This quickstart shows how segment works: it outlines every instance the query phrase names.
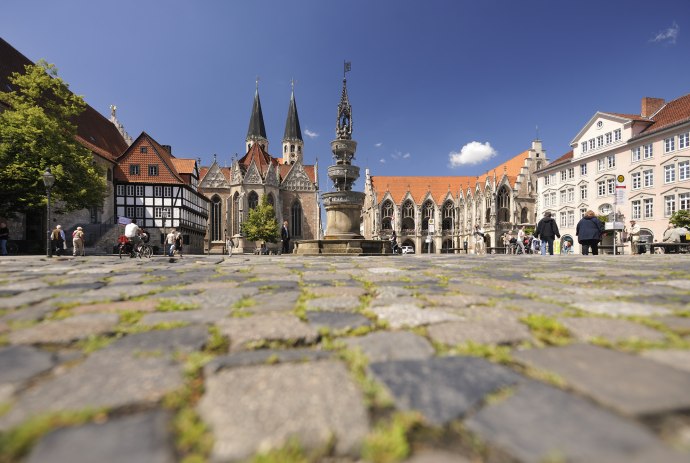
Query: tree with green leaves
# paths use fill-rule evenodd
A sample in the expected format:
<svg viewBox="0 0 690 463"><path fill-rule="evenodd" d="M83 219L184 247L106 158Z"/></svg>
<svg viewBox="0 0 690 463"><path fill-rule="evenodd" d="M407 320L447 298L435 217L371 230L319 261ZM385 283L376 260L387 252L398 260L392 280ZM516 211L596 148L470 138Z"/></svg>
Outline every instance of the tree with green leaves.
<svg viewBox="0 0 690 463"><path fill-rule="evenodd" d="M87 107L81 97L70 92L67 85L57 75L57 67L42 60L34 65L26 65L24 74L13 73L9 80L16 90L8 92L0 92L0 102L7 106L6 110L0 113L0 210L0 216L12 216L17 213L25 213L46 204L46 193L42 178L45 169L50 168L56 179L52 192L57 212L66 212L102 204L106 193L106 184L101 168L95 164L92 153L77 141L76 119Z"/></svg>
<svg viewBox="0 0 690 463"><path fill-rule="evenodd" d="M670 217L669 222L676 227L683 227L690 230L690 211L686 210L678 210Z"/></svg>
<svg viewBox="0 0 690 463"><path fill-rule="evenodd" d="M274 208L268 202L267 195L263 195L260 204L254 209L249 211L248 219L242 223L242 231L248 240L253 241L260 241L272 243L276 243L279 239L280 235L279 225L276 218Z"/></svg>

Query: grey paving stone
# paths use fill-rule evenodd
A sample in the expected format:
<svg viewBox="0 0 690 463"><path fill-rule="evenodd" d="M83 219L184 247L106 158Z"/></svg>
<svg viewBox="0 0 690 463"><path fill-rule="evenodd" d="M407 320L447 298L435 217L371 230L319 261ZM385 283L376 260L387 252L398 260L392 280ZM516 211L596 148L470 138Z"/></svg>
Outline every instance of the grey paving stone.
<svg viewBox="0 0 690 463"><path fill-rule="evenodd" d="M661 317L656 320L662 323L675 332L681 334L690 334L690 317L670 317Z"/></svg>
<svg viewBox="0 0 690 463"><path fill-rule="evenodd" d="M444 451L434 450L423 450L404 462L405 463L471 463L471 460L460 455Z"/></svg>
<svg viewBox="0 0 690 463"><path fill-rule="evenodd" d="M119 323L119 316L115 314L85 314L83 315L76 315L63 320L55 321L45 321L32 327L25 329L12 331L9 335L9 339L12 344L35 344L58 343L68 343L75 340L86 338L93 335L97 335L111 332L115 326Z"/></svg>
<svg viewBox="0 0 690 463"><path fill-rule="evenodd" d="M598 337L613 341L618 341L628 339L637 339L653 341L657 341L665 339L665 335L662 333L653 329L628 320L600 318L596 317L583 317L579 318L562 318L558 320L573 334L576 339L583 340L590 340L593 338Z"/></svg>
<svg viewBox="0 0 690 463"><path fill-rule="evenodd" d="M654 349L643 351L640 355L644 357L664 364L677 369L690 372L690 350L670 349Z"/></svg>
<svg viewBox="0 0 690 463"><path fill-rule="evenodd" d="M428 327L428 333L430 338L434 341L450 345L455 345L465 343L469 341L482 344L515 344L533 339L527 326L515 320L507 318L503 320L499 319L490 319L471 321L460 321L435 324Z"/></svg>
<svg viewBox="0 0 690 463"><path fill-rule="evenodd" d="M626 302L618 301L614 302L610 301L596 301L583 302L581 301L572 303L573 306L581 310L593 313L607 315L616 317L619 316L642 316L665 315L670 315L672 310L664 307L630 302Z"/></svg>
<svg viewBox="0 0 690 463"><path fill-rule="evenodd" d="M149 313L143 316L139 322L141 325L155 325L160 323L181 322L193 324L213 324L231 315L230 309L199 309L197 310L191 310L163 312Z"/></svg>
<svg viewBox="0 0 690 463"><path fill-rule="evenodd" d="M91 463L96 462L119 463L173 463L177 461L172 438L169 431L171 418L167 412L155 411L113 419L108 422L61 429L51 432L41 439L28 457L27 463Z"/></svg>
<svg viewBox="0 0 690 463"><path fill-rule="evenodd" d="M328 359L332 357L332 353L328 351L324 351L305 348L283 350L263 349L252 351L245 351L216 357L204 366L205 377L214 374L221 370L245 366L282 363L304 362Z"/></svg>
<svg viewBox="0 0 690 463"><path fill-rule="evenodd" d="M257 342L283 341L301 344L313 344L318 338L318 330L302 322L296 316L285 314L270 314L268 315L256 315L245 318L232 318L219 321L217 325L222 334L230 338L231 349L236 350L241 349L250 343Z"/></svg>
<svg viewBox="0 0 690 463"><path fill-rule="evenodd" d="M552 387L531 381L517 387L515 393L504 400L486 406L466 422L467 428L476 434L492 448L496 448L522 462L539 463L547 461L627 463L632 462L679 462L688 460L669 449L649 431L636 422L624 419L594 405L590 402Z"/></svg>
<svg viewBox="0 0 690 463"><path fill-rule="evenodd" d="M100 303L94 304L82 305L72 308L71 312L75 314L96 313L115 313L123 311L151 312L155 311L158 305L158 299L149 298L149 299Z"/></svg>
<svg viewBox="0 0 690 463"><path fill-rule="evenodd" d="M200 351L205 345L208 339L208 329L203 326L188 326L167 330L157 330L127 335L121 338L103 349L104 352L153 353L158 352L172 355L176 352L189 352Z"/></svg>
<svg viewBox="0 0 690 463"><path fill-rule="evenodd" d="M355 296L340 296L336 297L327 297L308 300L306 305L308 310L325 311L331 311L340 312L344 311L349 312L353 312L357 310L361 304L361 302L359 298Z"/></svg>
<svg viewBox="0 0 690 463"><path fill-rule="evenodd" d="M442 357L422 360L405 360L371 363L370 369L374 377L386 385L394 399L397 408L405 410L418 410L432 425L441 425L462 417L480 403L487 395L517 383L521 377L504 367L490 363L483 359L468 357Z"/></svg>
<svg viewBox="0 0 690 463"><path fill-rule="evenodd" d="M472 306L481 305L485 305L487 302L487 298L475 295L450 294L452 295L425 295L425 299L435 306L439 306L443 308L448 308L461 309Z"/></svg>
<svg viewBox="0 0 690 463"><path fill-rule="evenodd" d="M415 305L403 304L393 304L393 305L378 307L372 307L370 310L383 320L387 321L392 328L413 327L420 326L447 321L452 321L463 320L460 316L445 311L433 309L421 309Z"/></svg>
<svg viewBox="0 0 690 463"><path fill-rule="evenodd" d="M433 356L435 352L431 344L423 337L407 331L400 331L396 332L378 332L359 337L346 338L343 340L349 348L359 348L367 357L370 362L379 362L391 360L416 359L425 359Z"/></svg>
<svg viewBox="0 0 690 463"><path fill-rule="evenodd" d="M400 269L393 267L369 267L371 268L367 268L367 271L374 274L396 274L404 271Z"/></svg>
<svg viewBox="0 0 690 463"><path fill-rule="evenodd" d="M553 372L560 376L574 389L607 406L629 415L652 415L690 408L690 373L678 370L639 356L622 353L599 347L581 344L575 344L570 346L528 350L514 353L516 359L537 368Z"/></svg>
<svg viewBox="0 0 690 463"><path fill-rule="evenodd" d="M356 297L358 298L367 293L364 288L357 286L347 286L340 285L336 286L323 286L309 287L308 291L318 297L348 296Z"/></svg>
<svg viewBox="0 0 690 463"><path fill-rule="evenodd" d="M50 370L57 364L56 356L50 353L26 346L8 346L10 347L0 348L0 403L8 402L16 391L21 389L27 381L40 374Z"/></svg>
<svg viewBox="0 0 690 463"><path fill-rule="evenodd" d="M24 292L13 296L2 298L0 300L0 310L15 309L23 306L35 304L39 302L45 301L51 298L56 294L56 290L52 288L38 288L40 289Z"/></svg>
<svg viewBox="0 0 690 463"><path fill-rule="evenodd" d="M327 312L311 311L307 311L306 316L309 323L311 325L318 329L321 328L328 328L332 330L341 330L352 329L365 326L371 326L372 322L366 317L362 315L353 313Z"/></svg>
<svg viewBox="0 0 690 463"><path fill-rule="evenodd" d="M402 297L410 297L413 295L413 291L411 289L405 288L398 286L385 285L381 285L375 289L375 299L388 299Z"/></svg>
<svg viewBox="0 0 690 463"><path fill-rule="evenodd" d="M82 410L88 408L117 407L148 405L155 403L168 393L182 386L183 378L181 367L173 361L162 358L129 356L115 351L107 352L101 351L93 354L84 362L54 378L43 382L21 394L18 400L6 414L0 417L0 431L5 431L15 426L32 416L50 412L74 410Z"/></svg>
<svg viewBox="0 0 690 463"><path fill-rule="evenodd" d="M189 305L204 309L231 309L235 303L244 298L251 297L258 294L259 290L254 287L245 287L241 288L236 288L230 291L212 290L205 291L199 294L188 296L181 296L168 298L168 300L178 304Z"/></svg>
<svg viewBox="0 0 690 463"><path fill-rule="evenodd" d="M301 294L301 291L289 290L280 290L282 291L262 293L251 297L255 304L244 309L254 313L287 312L294 310L296 304Z"/></svg>
<svg viewBox="0 0 690 463"><path fill-rule="evenodd" d="M376 298L370 301L368 308L375 307L384 307L394 305L406 305L415 306L419 308L430 305L426 300L412 296L398 296L400 297L386 298Z"/></svg>
<svg viewBox="0 0 690 463"><path fill-rule="evenodd" d="M282 446L293 436L308 450L322 447L334 438L336 455L358 456L362 442L369 429L367 413L361 393L342 364L325 361L311 363L245 367L220 372L208 378L204 395L200 401L198 408L203 420L211 426L215 441L212 456L213 461L235 461L245 459L259 450L264 451Z"/></svg>

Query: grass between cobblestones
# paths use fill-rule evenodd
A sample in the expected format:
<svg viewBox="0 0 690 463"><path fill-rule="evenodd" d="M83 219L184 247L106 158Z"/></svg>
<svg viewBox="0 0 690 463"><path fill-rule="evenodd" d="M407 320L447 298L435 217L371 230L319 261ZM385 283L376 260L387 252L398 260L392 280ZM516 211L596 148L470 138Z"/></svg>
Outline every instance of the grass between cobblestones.
<svg viewBox="0 0 690 463"><path fill-rule="evenodd" d="M541 342L547 345L559 346L568 344L572 341L572 337L568 329L554 318L537 314L532 314L518 319L528 326L533 336Z"/></svg>
<svg viewBox="0 0 690 463"><path fill-rule="evenodd" d="M36 442L46 434L57 428L75 426L94 421L104 421L107 417L107 409L85 409L80 411L60 412L40 415L29 419L18 426L0 435L0 463L14 463L26 456Z"/></svg>

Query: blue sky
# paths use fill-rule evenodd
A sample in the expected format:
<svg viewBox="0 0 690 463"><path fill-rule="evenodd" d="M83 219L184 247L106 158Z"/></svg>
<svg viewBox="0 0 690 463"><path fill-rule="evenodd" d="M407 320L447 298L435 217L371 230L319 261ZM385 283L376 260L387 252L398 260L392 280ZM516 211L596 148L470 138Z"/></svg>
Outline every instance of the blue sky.
<svg viewBox="0 0 690 463"><path fill-rule="evenodd" d="M242 156L257 76L271 154L278 157L290 96L290 80L295 78L295 93L305 144L305 164L319 159L322 191L331 190L324 171L331 162L330 142L335 136L336 111L341 92L343 60L353 62L347 86L353 109L353 138L359 142L355 163L377 175L477 175L527 149L538 132L552 161L569 150L569 142L597 110L639 114L642 96L672 99L690 93L690 4L689 0L627 1L407 0L292 1L282 0L119 0L114 3L90 0L3 0L0 28L2 37L33 61L43 58L57 65L61 77L93 107L108 117L110 104L118 105L118 117L133 138L144 130L161 143L172 145L175 156L199 158L207 165L216 153L221 163L230 163L233 153Z"/></svg>

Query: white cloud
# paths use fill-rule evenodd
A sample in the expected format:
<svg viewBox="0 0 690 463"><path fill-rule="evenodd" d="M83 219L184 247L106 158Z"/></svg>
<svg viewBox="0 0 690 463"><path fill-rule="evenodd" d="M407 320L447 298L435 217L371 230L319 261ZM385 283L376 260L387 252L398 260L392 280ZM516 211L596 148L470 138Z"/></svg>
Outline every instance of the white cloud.
<svg viewBox="0 0 690 463"><path fill-rule="evenodd" d="M403 153L400 151L395 151L394 153L390 154L390 157L395 160L403 159L407 159L411 157L411 155L409 152Z"/></svg>
<svg viewBox="0 0 690 463"><path fill-rule="evenodd" d="M449 153L449 166L452 168L458 167L464 165L473 165L481 163L497 155L497 153L489 142L483 143L472 141L461 148L460 152L453 152Z"/></svg>
<svg viewBox="0 0 690 463"><path fill-rule="evenodd" d="M310 138L313 138L311 139L318 137L319 135L318 133L308 130L310 129L305 129L304 133Z"/></svg>
<svg viewBox="0 0 690 463"><path fill-rule="evenodd" d="M381 142L377 143L374 146L378 148L379 148L384 144Z"/></svg>
<svg viewBox="0 0 690 463"><path fill-rule="evenodd" d="M383 158L381 158L379 162L383 164L387 163L385 162L387 161Z"/></svg>
<svg viewBox="0 0 690 463"><path fill-rule="evenodd" d="M665 42L671 44L675 44L679 33L679 28L678 24L674 21L671 27L668 28L657 33L657 34L654 38L649 41L653 42Z"/></svg>

